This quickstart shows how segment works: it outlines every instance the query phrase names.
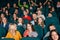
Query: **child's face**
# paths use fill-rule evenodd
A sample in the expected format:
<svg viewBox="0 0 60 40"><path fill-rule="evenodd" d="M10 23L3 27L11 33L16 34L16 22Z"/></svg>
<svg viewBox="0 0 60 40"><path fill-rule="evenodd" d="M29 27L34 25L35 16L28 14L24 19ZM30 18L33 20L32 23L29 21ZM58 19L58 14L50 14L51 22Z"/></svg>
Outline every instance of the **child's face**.
<svg viewBox="0 0 60 40"><path fill-rule="evenodd" d="M51 36L53 40L58 40L58 38L59 38L57 33L56 32L52 32Z"/></svg>

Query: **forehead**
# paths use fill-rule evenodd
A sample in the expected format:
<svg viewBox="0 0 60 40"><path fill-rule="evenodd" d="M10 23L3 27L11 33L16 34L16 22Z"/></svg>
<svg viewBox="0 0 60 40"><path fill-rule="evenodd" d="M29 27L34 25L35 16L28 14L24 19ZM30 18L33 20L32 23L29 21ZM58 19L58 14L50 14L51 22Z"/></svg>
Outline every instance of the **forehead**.
<svg viewBox="0 0 60 40"><path fill-rule="evenodd" d="M40 20L42 20L42 18L37 18Z"/></svg>
<svg viewBox="0 0 60 40"><path fill-rule="evenodd" d="M53 27L55 28L55 26L53 25L51 26L50 27L50 28Z"/></svg>
<svg viewBox="0 0 60 40"><path fill-rule="evenodd" d="M54 35L52 34L58 34L54 31L50 34Z"/></svg>
<svg viewBox="0 0 60 40"><path fill-rule="evenodd" d="M36 16L36 14L33 14L33 16Z"/></svg>
<svg viewBox="0 0 60 40"><path fill-rule="evenodd" d="M3 18L3 20L6 20L6 18Z"/></svg>
<svg viewBox="0 0 60 40"><path fill-rule="evenodd" d="M18 18L21 19L23 18Z"/></svg>
<svg viewBox="0 0 60 40"><path fill-rule="evenodd" d="M16 24L12 25L9 26L11 27L16 27Z"/></svg>

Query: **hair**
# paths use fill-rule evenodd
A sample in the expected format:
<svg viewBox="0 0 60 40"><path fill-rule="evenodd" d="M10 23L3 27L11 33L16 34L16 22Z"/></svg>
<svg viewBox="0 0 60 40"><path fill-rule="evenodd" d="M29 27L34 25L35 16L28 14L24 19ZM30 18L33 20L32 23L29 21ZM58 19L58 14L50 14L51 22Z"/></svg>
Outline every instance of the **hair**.
<svg viewBox="0 0 60 40"><path fill-rule="evenodd" d="M51 24L47 27L54 26L56 25L53 24Z"/></svg>
<svg viewBox="0 0 60 40"><path fill-rule="evenodd" d="M26 11L28 10L24 9L25 12L28 12Z"/></svg>
<svg viewBox="0 0 60 40"><path fill-rule="evenodd" d="M48 26L50 30L50 26L56 26L53 24L51 24Z"/></svg>
<svg viewBox="0 0 60 40"><path fill-rule="evenodd" d="M2 20L0 16L0 25L2 22Z"/></svg>
<svg viewBox="0 0 60 40"><path fill-rule="evenodd" d="M17 14L15 13L13 14L14 17L14 14L15 14L17 18Z"/></svg>
<svg viewBox="0 0 60 40"><path fill-rule="evenodd" d="M10 23L9 26L9 30L8 31L12 30L11 29L10 27L13 25L14 26L15 25L16 27L16 24L14 23ZM16 28L17 30L17 27Z"/></svg>
<svg viewBox="0 0 60 40"><path fill-rule="evenodd" d="M42 20L41 24L39 24L43 26L41 27L44 27L44 21L42 17L39 17L38 19L41 18ZM38 21L39 20L37 20L37 21Z"/></svg>
<svg viewBox="0 0 60 40"><path fill-rule="evenodd" d="M51 30L53 31L50 31L50 34L49 39L52 40L53 40L51 36L53 35L51 35L52 33L52 32L56 32L58 34L59 38L60 38L60 37L57 31L55 30ZM58 38L58 40L59 40L59 39Z"/></svg>
<svg viewBox="0 0 60 40"><path fill-rule="evenodd" d="M3 14L5 18L5 13L1 13L0 16Z"/></svg>
<svg viewBox="0 0 60 40"><path fill-rule="evenodd" d="M31 25L32 31L35 31L35 29L34 29L33 25L30 22L26 24L28 24ZM27 30L27 27L26 27L26 30ZM26 25L26 26L28 26Z"/></svg>

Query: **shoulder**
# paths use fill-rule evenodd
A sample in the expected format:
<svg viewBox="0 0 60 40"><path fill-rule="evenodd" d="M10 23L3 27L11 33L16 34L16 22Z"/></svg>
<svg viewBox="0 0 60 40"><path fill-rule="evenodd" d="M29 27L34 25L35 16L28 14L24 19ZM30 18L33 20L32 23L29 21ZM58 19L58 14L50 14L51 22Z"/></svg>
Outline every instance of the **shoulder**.
<svg viewBox="0 0 60 40"><path fill-rule="evenodd" d="M28 30L25 30L25 32L28 32Z"/></svg>
<svg viewBox="0 0 60 40"><path fill-rule="evenodd" d="M36 35L39 34L35 31L34 31L30 34L34 34Z"/></svg>
<svg viewBox="0 0 60 40"><path fill-rule="evenodd" d="M12 33L8 32L7 35L10 35Z"/></svg>
<svg viewBox="0 0 60 40"><path fill-rule="evenodd" d="M18 31L16 31L16 33L21 33Z"/></svg>

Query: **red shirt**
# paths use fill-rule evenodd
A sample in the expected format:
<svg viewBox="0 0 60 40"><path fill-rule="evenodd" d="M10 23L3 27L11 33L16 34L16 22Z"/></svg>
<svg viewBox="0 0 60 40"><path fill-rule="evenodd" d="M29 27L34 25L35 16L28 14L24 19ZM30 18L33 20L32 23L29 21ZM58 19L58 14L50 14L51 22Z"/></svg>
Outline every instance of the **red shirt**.
<svg viewBox="0 0 60 40"><path fill-rule="evenodd" d="M27 30L26 29L23 35L25 37L27 37L29 35L29 31Z"/></svg>
<svg viewBox="0 0 60 40"><path fill-rule="evenodd" d="M30 16L23 16L23 19L28 19L26 20L31 21L32 20Z"/></svg>

